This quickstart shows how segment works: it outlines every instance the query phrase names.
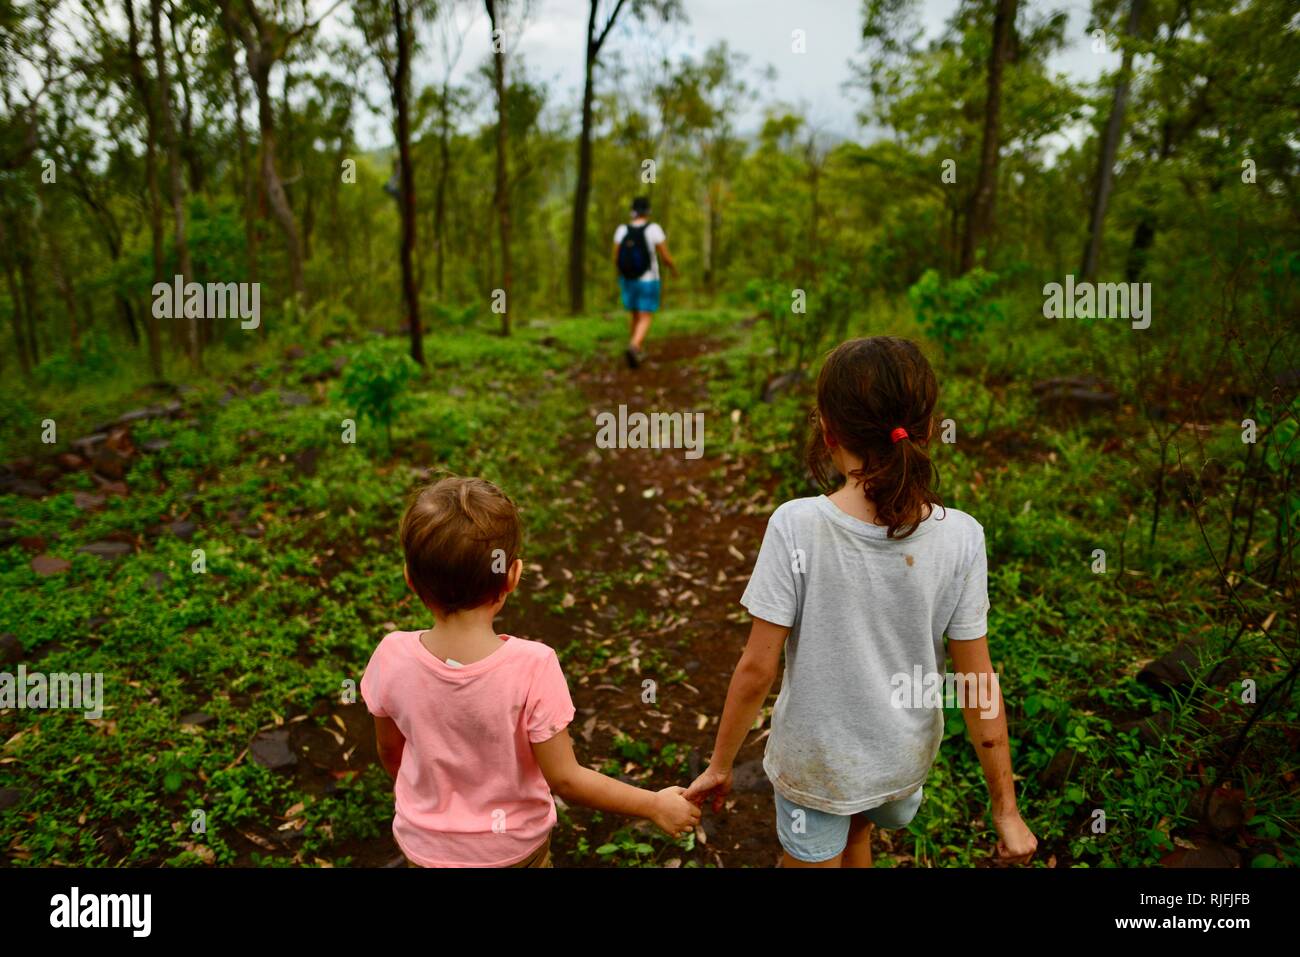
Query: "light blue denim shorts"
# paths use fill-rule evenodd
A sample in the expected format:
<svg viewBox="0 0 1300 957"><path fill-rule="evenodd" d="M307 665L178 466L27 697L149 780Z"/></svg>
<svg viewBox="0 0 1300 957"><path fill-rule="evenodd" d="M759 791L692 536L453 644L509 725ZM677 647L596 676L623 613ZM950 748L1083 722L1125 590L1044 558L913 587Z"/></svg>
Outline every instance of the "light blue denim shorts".
<svg viewBox="0 0 1300 957"><path fill-rule="evenodd" d="M630 280L625 277L619 276L624 308L630 311L649 312L657 312L660 304L660 280Z"/></svg>
<svg viewBox="0 0 1300 957"><path fill-rule="evenodd" d="M810 863L822 862L835 857L845 849L853 815L839 815L808 808L788 800L776 791L775 796L777 832L781 845L795 859ZM859 813L881 828L894 829L906 827L915 816L923 800L923 788L919 788L912 794Z"/></svg>

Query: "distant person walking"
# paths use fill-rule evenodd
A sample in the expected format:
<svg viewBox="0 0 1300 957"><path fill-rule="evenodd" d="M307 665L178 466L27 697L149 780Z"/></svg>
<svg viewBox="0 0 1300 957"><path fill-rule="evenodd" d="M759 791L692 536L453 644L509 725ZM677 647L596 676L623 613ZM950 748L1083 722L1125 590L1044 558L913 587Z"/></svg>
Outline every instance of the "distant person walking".
<svg viewBox="0 0 1300 957"><path fill-rule="evenodd" d="M666 235L662 227L649 219L650 203L647 197L637 197L632 204L630 223L619 225L614 234L614 262L619 273L623 305L630 313L630 339L625 355L630 368L637 369L644 359L642 345L651 325L653 315L659 308L661 287L659 261L661 257L676 279L679 273L666 245Z"/></svg>

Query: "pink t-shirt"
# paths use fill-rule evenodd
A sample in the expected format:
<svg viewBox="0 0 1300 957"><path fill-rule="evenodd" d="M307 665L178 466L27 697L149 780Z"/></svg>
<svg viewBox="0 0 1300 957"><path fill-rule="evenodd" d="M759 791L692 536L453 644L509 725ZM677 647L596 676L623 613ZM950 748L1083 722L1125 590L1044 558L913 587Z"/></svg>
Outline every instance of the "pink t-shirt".
<svg viewBox="0 0 1300 957"><path fill-rule="evenodd" d="M419 632L392 632L384 638L372 656L361 681L361 692L371 714L391 717L407 740L395 786L394 839L408 858L422 866L507 866L525 858L543 842L557 819L551 792L530 748L562 731L573 719L574 707L555 651L543 643L502 635L503 645L487 657L460 667L445 663L420 644Z"/></svg>

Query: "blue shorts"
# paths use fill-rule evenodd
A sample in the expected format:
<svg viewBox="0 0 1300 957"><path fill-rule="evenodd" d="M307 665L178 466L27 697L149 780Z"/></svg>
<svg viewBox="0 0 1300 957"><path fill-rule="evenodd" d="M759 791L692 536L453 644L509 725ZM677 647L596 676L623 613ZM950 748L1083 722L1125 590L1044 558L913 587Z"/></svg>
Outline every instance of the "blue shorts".
<svg viewBox="0 0 1300 957"><path fill-rule="evenodd" d="M810 863L826 861L839 855L846 847L852 815L837 815L805 807L789 801L776 791L775 798L778 837L783 848L795 859ZM861 812L862 816L882 828L895 829L907 826L915 816L923 799L923 788L919 788L912 794Z"/></svg>
<svg viewBox="0 0 1300 957"><path fill-rule="evenodd" d="M644 312L655 312L659 310L660 292L660 280L632 280L620 276L623 306L629 311Z"/></svg>

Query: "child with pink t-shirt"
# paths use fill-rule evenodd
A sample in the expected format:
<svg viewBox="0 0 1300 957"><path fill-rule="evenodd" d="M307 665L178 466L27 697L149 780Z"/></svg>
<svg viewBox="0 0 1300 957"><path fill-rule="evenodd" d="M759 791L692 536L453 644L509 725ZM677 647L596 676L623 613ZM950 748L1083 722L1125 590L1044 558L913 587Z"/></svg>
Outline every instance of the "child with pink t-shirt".
<svg viewBox="0 0 1300 957"><path fill-rule="evenodd" d="M549 867L549 839L557 817L552 792L570 803L648 819L670 836L681 836L700 820L700 810L675 786L654 793L599 774L577 763L567 729L575 711L555 652L546 644L495 633L492 622L521 578L521 529L515 505L493 484L474 478L446 478L415 494L400 526L408 583L437 620L429 630L389 633L374 652L361 681L361 693L374 718L380 760L395 781L394 838L410 863L428 867Z"/></svg>

